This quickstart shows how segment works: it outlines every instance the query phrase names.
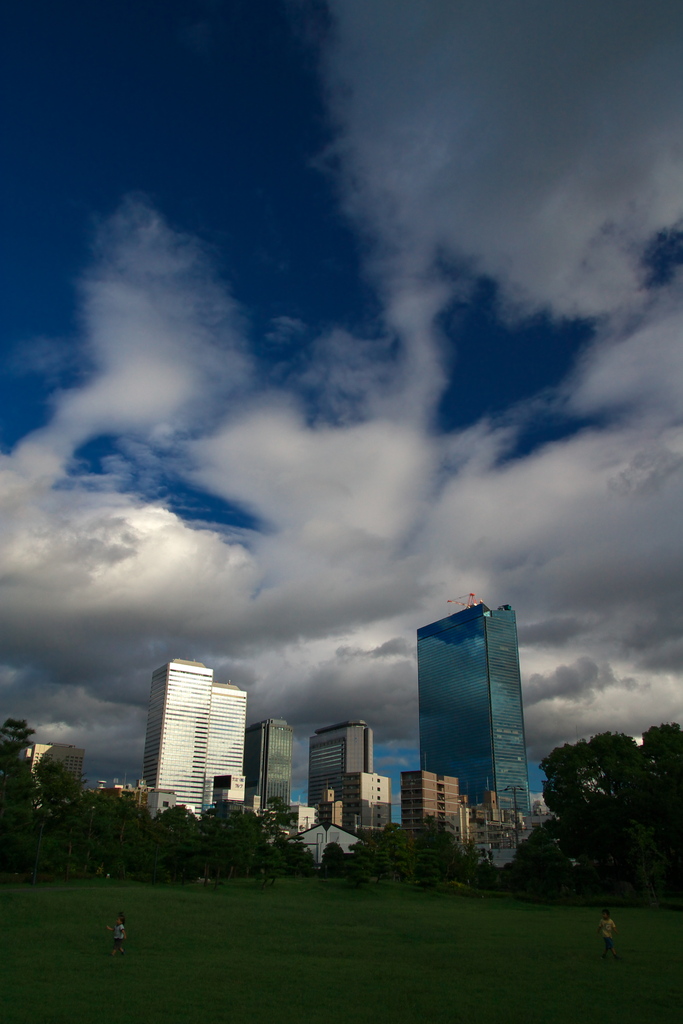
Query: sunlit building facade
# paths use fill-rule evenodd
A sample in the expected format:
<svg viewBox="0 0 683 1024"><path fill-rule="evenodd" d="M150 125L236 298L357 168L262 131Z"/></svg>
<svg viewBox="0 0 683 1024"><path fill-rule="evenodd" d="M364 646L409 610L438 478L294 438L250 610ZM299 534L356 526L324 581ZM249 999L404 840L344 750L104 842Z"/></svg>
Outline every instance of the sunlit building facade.
<svg viewBox="0 0 683 1024"><path fill-rule="evenodd" d="M214 777L231 773L242 775L247 693L234 685L213 682L213 671L200 663L176 659L153 672L149 706L143 770L146 785L176 793L177 802L198 813L212 803Z"/></svg>
<svg viewBox="0 0 683 1024"><path fill-rule="evenodd" d="M496 791L500 807L516 807L529 814L529 796L524 726L515 613L508 604L493 611L480 604L420 628L417 635L421 769L425 771L458 778L461 795L467 796L470 805L480 803L487 791Z"/></svg>
<svg viewBox="0 0 683 1024"><path fill-rule="evenodd" d="M74 745L61 743L34 743L25 750L24 755L30 768L34 770L43 758L50 759L61 764L67 770L80 782L82 777L85 752L84 748L78 748Z"/></svg>
<svg viewBox="0 0 683 1024"><path fill-rule="evenodd" d="M356 772L344 773L342 780L342 824L344 828L352 830L363 828L380 830L391 823L392 802L391 779L374 773Z"/></svg>
<svg viewBox="0 0 683 1024"><path fill-rule="evenodd" d="M439 827L445 827L455 820L460 827L461 819L467 820L467 810L461 799L458 779L430 772L414 771L401 772L401 823L403 828L412 832L419 832L424 829L426 819L433 818Z"/></svg>
<svg viewBox="0 0 683 1024"><path fill-rule="evenodd" d="M236 777L243 776L244 744L246 717L247 693L231 683L218 683L214 681L212 685L208 743L203 806L206 808L213 803L213 793L214 777L230 774Z"/></svg>
<svg viewBox="0 0 683 1024"><path fill-rule="evenodd" d="M260 797L260 807L267 807L270 800L275 796L288 805L291 795L293 728L283 719L268 719L251 725L245 730L244 769L246 781L246 798L248 802L255 796Z"/></svg>

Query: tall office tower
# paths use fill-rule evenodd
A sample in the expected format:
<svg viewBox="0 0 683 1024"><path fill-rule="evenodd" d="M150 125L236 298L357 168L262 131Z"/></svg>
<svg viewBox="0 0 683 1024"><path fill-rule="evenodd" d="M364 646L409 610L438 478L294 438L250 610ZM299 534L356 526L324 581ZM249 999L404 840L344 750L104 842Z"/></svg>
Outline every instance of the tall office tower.
<svg viewBox="0 0 683 1024"><path fill-rule="evenodd" d="M342 775L347 772L373 772L373 732L363 720L345 722L318 729L309 741L308 804L314 805L320 802L324 790L329 788L334 790L336 800L342 798Z"/></svg>
<svg viewBox="0 0 683 1024"><path fill-rule="evenodd" d="M230 773L242 775L247 693L235 686L213 682L213 671L200 663L176 659L153 672L149 706L143 772L146 783L150 788L171 790L176 794L177 802L198 813L212 802L213 777Z"/></svg>
<svg viewBox="0 0 683 1024"><path fill-rule="evenodd" d="M266 808L271 798L278 797L288 805L290 801L292 763L293 729L282 719L269 719L251 725L246 729L244 751L245 794L247 802L255 796L260 797L260 806Z"/></svg>
<svg viewBox="0 0 683 1024"><path fill-rule="evenodd" d="M470 804L481 803L487 790L497 791L499 806L529 812L528 778L515 613L508 604L493 611L480 603L417 630L421 769L425 771L458 778L461 794L467 796Z"/></svg>
<svg viewBox="0 0 683 1024"><path fill-rule="evenodd" d="M237 777L243 777L244 741L246 718L247 693L229 682L222 684L214 681L212 685L210 719L203 807L208 808L213 802L214 777L230 774Z"/></svg>
<svg viewBox="0 0 683 1024"><path fill-rule="evenodd" d="M80 782L82 777L85 750L74 745L59 743L34 743L24 751L24 757L29 762L29 766L33 771L44 757L60 763Z"/></svg>

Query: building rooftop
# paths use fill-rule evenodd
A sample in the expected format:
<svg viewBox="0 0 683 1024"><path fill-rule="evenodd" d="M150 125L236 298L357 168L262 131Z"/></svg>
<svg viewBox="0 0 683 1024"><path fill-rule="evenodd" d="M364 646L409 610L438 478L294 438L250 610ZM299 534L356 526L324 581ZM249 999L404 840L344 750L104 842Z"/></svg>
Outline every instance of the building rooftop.
<svg viewBox="0 0 683 1024"><path fill-rule="evenodd" d="M367 723L363 720L349 720L325 727L320 728L315 730L316 735L329 731L332 731L355 726L367 727Z"/></svg>

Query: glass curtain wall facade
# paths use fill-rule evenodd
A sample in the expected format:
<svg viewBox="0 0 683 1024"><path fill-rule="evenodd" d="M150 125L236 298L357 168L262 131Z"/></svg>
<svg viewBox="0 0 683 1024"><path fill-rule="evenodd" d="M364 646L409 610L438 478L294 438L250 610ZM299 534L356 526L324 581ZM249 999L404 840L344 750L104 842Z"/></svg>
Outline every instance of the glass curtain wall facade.
<svg viewBox="0 0 683 1024"><path fill-rule="evenodd" d="M143 775L148 787L173 791L179 803L198 813L207 803L206 794L212 789L213 777L233 771L242 775L244 724L246 716L246 693L233 686L214 683L212 670L200 663L177 659L156 670L152 677L143 766Z"/></svg>
<svg viewBox="0 0 683 1024"><path fill-rule="evenodd" d="M347 772L373 772L373 732L363 720L345 722L318 729L309 741L308 804L315 805L321 801L324 790L333 789L336 799L342 799L342 776Z"/></svg>
<svg viewBox="0 0 683 1024"><path fill-rule="evenodd" d="M509 605L493 611L480 604L418 629L418 676L421 768L425 771L458 778L461 794L466 795L470 804L481 803L487 790L497 791L499 807L513 808L515 800L520 811L530 813L524 726L515 613Z"/></svg>
<svg viewBox="0 0 683 1024"><path fill-rule="evenodd" d="M244 766L245 778L245 793L247 800L254 796L260 797L262 807L266 807L271 798L278 797L286 804L290 804L291 792L293 729L284 719L270 719L248 726L245 735Z"/></svg>
<svg viewBox="0 0 683 1024"><path fill-rule="evenodd" d="M247 693L231 683L223 684L214 682L211 691L211 704L203 805L205 810L212 805L214 777L228 775L242 777L243 771Z"/></svg>

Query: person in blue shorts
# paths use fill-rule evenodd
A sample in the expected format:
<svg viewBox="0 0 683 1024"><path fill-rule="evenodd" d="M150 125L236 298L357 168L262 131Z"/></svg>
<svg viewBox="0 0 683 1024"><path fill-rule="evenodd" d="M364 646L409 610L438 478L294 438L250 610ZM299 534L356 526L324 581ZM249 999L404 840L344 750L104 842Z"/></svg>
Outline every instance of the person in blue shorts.
<svg viewBox="0 0 683 1024"><path fill-rule="evenodd" d="M612 935L617 932L616 926L610 915L609 909L603 909L601 918L598 927L598 932L602 934L605 948L601 958L605 959L611 953L615 959L622 959L617 956Z"/></svg>

